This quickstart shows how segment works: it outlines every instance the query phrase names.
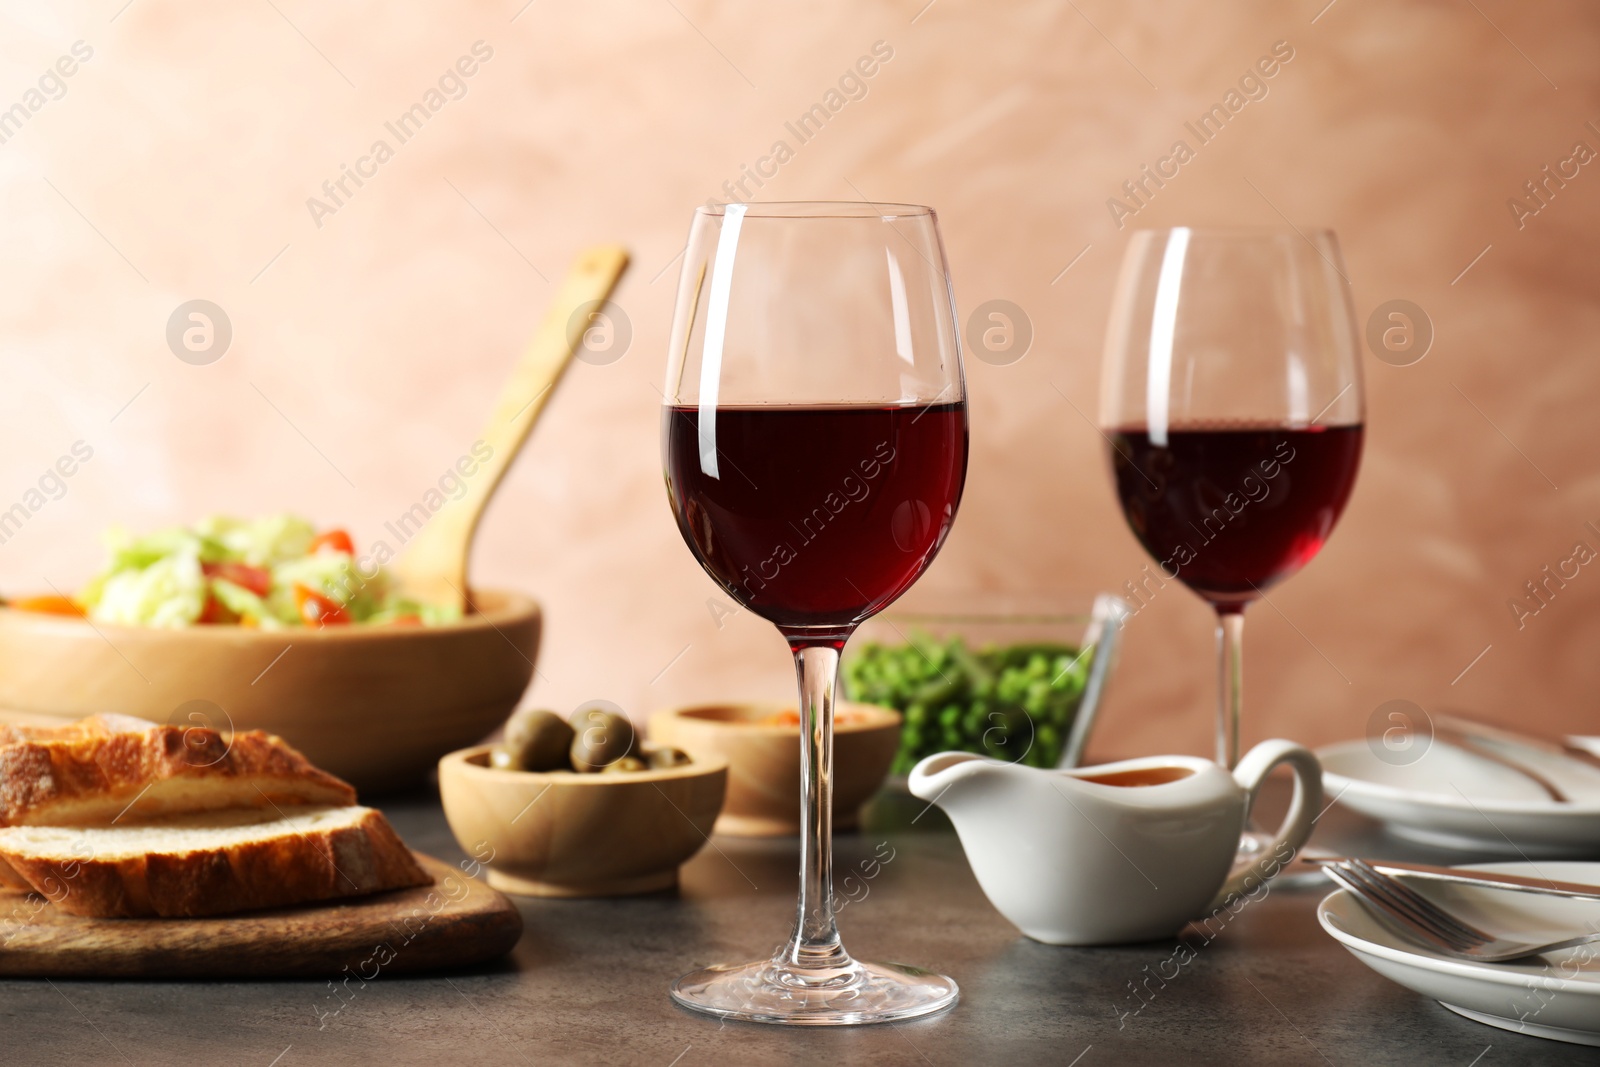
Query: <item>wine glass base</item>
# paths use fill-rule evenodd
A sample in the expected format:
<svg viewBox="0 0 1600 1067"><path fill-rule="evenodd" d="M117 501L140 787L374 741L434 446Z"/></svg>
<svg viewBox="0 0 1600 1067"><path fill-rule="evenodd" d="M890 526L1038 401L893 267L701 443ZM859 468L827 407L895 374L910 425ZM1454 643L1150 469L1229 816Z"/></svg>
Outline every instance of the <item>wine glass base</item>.
<svg viewBox="0 0 1600 1067"><path fill-rule="evenodd" d="M823 973L801 970L776 959L748 963L716 965L681 976L670 989L674 1001L688 1009L728 1019L800 1026L859 1025L920 1017L948 1009L956 1003L960 991L953 979L911 966L850 961L848 967Z"/></svg>
<svg viewBox="0 0 1600 1067"><path fill-rule="evenodd" d="M1334 854L1321 849L1302 846L1288 862L1281 865L1274 879L1281 884L1319 882L1327 878L1317 860L1336 858ZM1272 834L1247 828L1235 853L1235 867L1256 862L1272 845L1274 838Z"/></svg>

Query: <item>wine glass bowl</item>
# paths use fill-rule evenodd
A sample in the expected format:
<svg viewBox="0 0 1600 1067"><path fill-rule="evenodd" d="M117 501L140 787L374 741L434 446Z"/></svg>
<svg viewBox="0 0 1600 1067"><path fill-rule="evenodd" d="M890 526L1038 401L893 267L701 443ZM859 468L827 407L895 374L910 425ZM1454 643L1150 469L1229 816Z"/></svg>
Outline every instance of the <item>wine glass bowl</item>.
<svg viewBox="0 0 1600 1067"><path fill-rule="evenodd" d="M1218 612L1219 679L1218 762L1230 767L1238 760L1244 608L1311 560L1325 544L1353 489L1364 437L1360 359L1350 289L1336 238L1329 230L1211 229L1136 230L1125 253L1107 331L1103 364L1100 417L1117 494L1130 528L1167 578L1183 581Z"/></svg>
<svg viewBox="0 0 1600 1067"><path fill-rule="evenodd" d="M1361 453L1363 429L1360 425L1293 428L1190 423L1168 428L1165 444L1157 444L1147 428L1124 428L1108 432L1115 485L1131 530L1169 578L1176 577L1220 611L1236 612L1305 565L1321 550L1348 498Z"/></svg>
<svg viewBox="0 0 1600 1067"><path fill-rule="evenodd" d="M667 492L684 540L708 574L738 603L776 625L791 647L799 680L801 751L800 891L794 933L772 959L708 968L679 978L671 993L682 1006L724 1017L805 1025L839 1025L909 1018L948 1008L958 996L954 981L917 968L855 961L843 948L833 919L831 873L832 719L840 651L857 625L894 601L914 583L939 551L959 505L967 464L967 414L955 312L936 220L930 209L909 204L728 204L696 211L683 257L663 401L662 446Z"/></svg>
<svg viewBox="0 0 1600 1067"><path fill-rule="evenodd" d="M672 406L665 417L666 474L683 535L702 565L730 596L788 633L844 633L894 600L916 580L944 538L961 492L966 444L965 407L960 403L718 406L712 414L689 405ZM702 425L714 417L717 465L701 462Z"/></svg>
<svg viewBox="0 0 1600 1067"><path fill-rule="evenodd" d="M1347 275L1336 236L1331 231L1244 227L1216 229L1134 230L1125 251L1109 317L1101 383L1101 425L1206 423L1218 426L1359 425L1363 411L1358 340Z"/></svg>

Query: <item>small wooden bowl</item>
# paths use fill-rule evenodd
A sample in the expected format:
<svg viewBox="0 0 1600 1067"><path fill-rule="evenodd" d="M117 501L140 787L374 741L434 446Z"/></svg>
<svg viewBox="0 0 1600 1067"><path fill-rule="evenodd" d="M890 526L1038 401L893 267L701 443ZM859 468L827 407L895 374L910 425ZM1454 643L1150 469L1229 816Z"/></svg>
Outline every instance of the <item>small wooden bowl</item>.
<svg viewBox="0 0 1600 1067"><path fill-rule="evenodd" d="M763 724L764 719L794 707L776 703L702 704L659 712L648 720L651 741L682 748L696 759L724 759L729 764L728 800L715 828L718 832L743 836L796 835L800 829L800 739L797 727ZM850 711L849 719L834 726L833 826L837 830L854 829L859 823L859 809L884 783L899 744L902 716L897 711L873 705L840 702L835 712Z"/></svg>
<svg viewBox="0 0 1600 1067"><path fill-rule="evenodd" d="M613 896L646 893L675 886L679 867L704 845L723 803L727 782L727 762L705 758L676 768L620 773L530 772L494 769L487 765L490 746L482 745L449 754L439 761L439 787L448 824L462 849L486 862L489 885L504 892L545 897Z"/></svg>
<svg viewBox="0 0 1600 1067"><path fill-rule="evenodd" d="M512 712L531 678L542 629L540 606L528 597L504 591L473 591L478 612L445 626L357 626L269 631L217 625L177 629L109 625L0 607L0 708L39 717L74 719L97 712L117 712L162 722L243 730L259 728L281 735L318 766L368 792L418 784L442 754L485 738Z"/></svg>

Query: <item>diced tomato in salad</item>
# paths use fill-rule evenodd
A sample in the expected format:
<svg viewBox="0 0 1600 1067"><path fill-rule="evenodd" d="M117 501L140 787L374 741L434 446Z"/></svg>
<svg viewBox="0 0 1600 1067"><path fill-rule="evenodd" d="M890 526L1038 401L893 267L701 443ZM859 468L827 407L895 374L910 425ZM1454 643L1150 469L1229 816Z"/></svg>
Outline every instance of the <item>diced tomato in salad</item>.
<svg viewBox="0 0 1600 1067"><path fill-rule="evenodd" d="M225 580L241 587L260 597L266 597L271 590L272 576L268 569L235 562L202 563L202 570L206 577Z"/></svg>
<svg viewBox="0 0 1600 1067"><path fill-rule="evenodd" d="M293 590L297 610L307 626L319 627L349 624L352 620L346 609L338 602L299 583L295 583Z"/></svg>
<svg viewBox="0 0 1600 1067"><path fill-rule="evenodd" d="M213 595L208 594L201 612L196 620L197 624L205 625L224 624L230 624L238 621L238 617L225 606Z"/></svg>
<svg viewBox="0 0 1600 1067"><path fill-rule="evenodd" d="M309 548L309 553L314 554L320 550L326 548L349 555L355 555L354 541L346 530L336 528L317 535L311 542Z"/></svg>

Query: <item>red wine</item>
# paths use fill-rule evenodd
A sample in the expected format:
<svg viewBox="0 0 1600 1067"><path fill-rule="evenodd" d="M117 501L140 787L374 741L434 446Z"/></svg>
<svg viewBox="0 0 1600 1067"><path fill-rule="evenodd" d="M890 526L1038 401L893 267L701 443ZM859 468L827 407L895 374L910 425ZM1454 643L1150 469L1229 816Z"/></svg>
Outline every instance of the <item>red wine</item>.
<svg viewBox="0 0 1600 1067"><path fill-rule="evenodd" d="M1361 424L1297 429L1183 427L1169 430L1165 446L1155 445L1144 428L1123 429L1110 434L1110 456L1118 493L1130 528L1168 577L1176 577L1221 610L1239 611L1261 591L1297 571L1320 551L1350 496L1359 463L1364 433Z"/></svg>
<svg viewBox="0 0 1600 1067"><path fill-rule="evenodd" d="M714 455L702 459L700 410L693 406L667 407L663 419L666 486L683 536L704 568L734 599L782 628L829 627L844 631L888 605L914 583L936 554L953 520L963 488L968 450L965 403L931 405L718 407L713 414Z"/></svg>

